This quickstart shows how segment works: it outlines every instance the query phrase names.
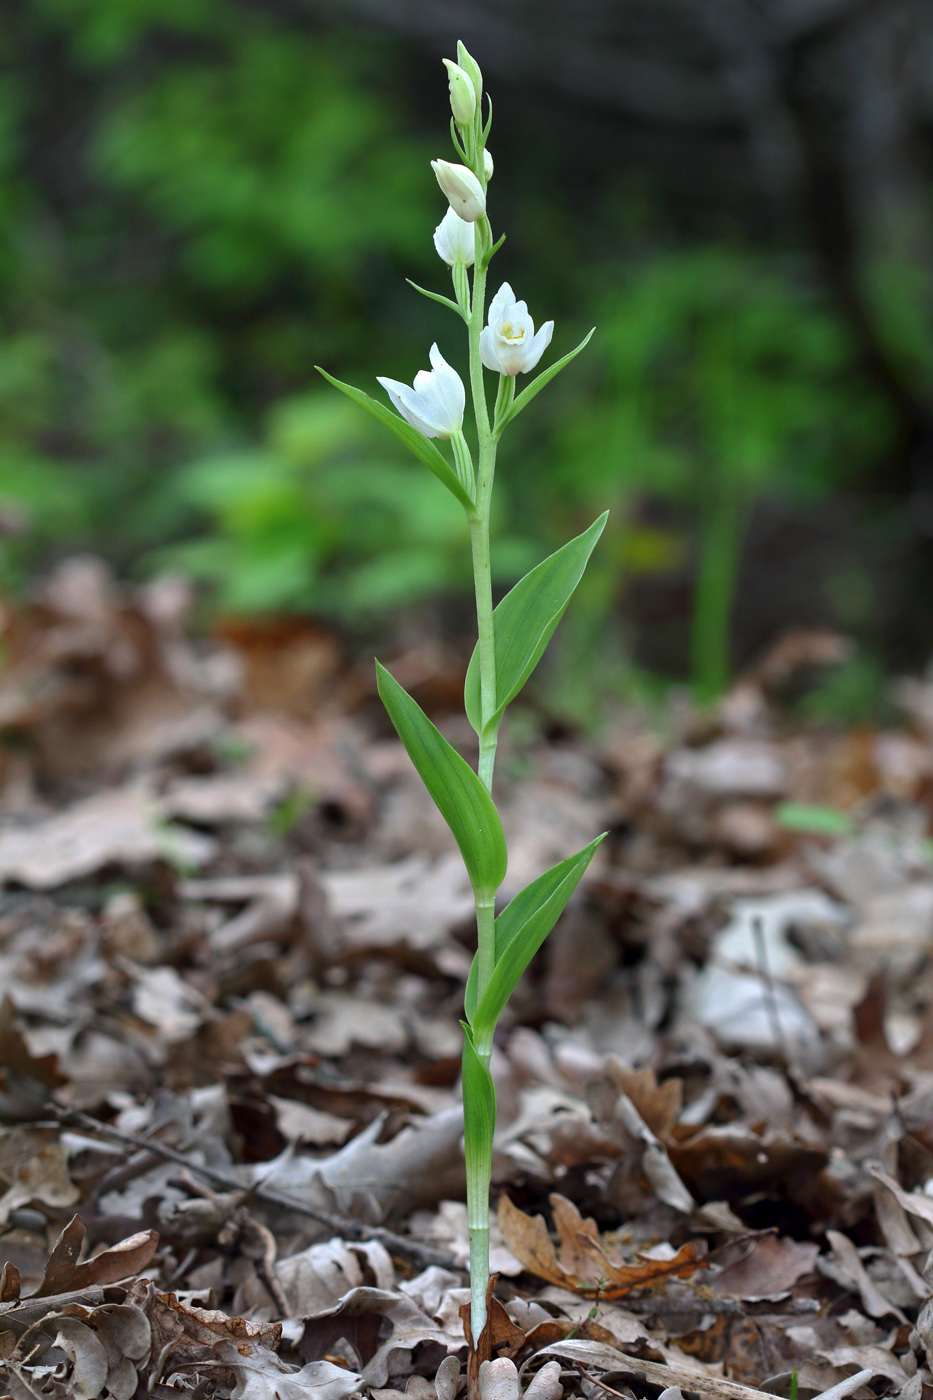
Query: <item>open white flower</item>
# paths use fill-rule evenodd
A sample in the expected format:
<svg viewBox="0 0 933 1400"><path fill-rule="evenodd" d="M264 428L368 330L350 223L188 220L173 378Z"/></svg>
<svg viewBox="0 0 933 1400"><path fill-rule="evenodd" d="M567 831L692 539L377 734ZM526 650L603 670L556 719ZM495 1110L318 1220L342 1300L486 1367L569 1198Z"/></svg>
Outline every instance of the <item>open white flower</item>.
<svg viewBox="0 0 933 1400"><path fill-rule="evenodd" d="M439 159L431 162L439 186L448 199L450 206L464 220L471 223L482 217L486 211L486 200L484 191L475 174L465 166Z"/></svg>
<svg viewBox="0 0 933 1400"><path fill-rule="evenodd" d="M419 371L415 377L413 387L386 377L377 377L398 413L412 426L428 438L449 438L461 432L465 403L465 389L460 376L443 358L435 342L430 349L431 371Z"/></svg>
<svg viewBox="0 0 933 1400"><path fill-rule="evenodd" d="M553 334L554 321L546 321L535 335L533 320L528 313L525 301L516 302L510 285L504 282L490 304L487 324L480 335L480 351L483 364L489 369L510 376L530 371L537 365Z"/></svg>
<svg viewBox="0 0 933 1400"><path fill-rule="evenodd" d="M473 224L465 221L450 207L434 233L434 244L439 255L443 261L452 267L458 263L468 267L473 264L475 253L475 237Z"/></svg>

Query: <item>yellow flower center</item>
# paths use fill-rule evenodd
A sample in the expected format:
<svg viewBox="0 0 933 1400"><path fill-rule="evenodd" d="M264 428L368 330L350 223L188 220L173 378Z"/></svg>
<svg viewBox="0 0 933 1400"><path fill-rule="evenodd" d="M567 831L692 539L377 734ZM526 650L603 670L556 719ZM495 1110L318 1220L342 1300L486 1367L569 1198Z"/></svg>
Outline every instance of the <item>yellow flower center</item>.
<svg viewBox="0 0 933 1400"><path fill-rule="evenodd" d="M524 338L525 330L524 326L516 329L512 321L507 321L501 324L500 332L501 336L507 340L521 341Z"/></svg>

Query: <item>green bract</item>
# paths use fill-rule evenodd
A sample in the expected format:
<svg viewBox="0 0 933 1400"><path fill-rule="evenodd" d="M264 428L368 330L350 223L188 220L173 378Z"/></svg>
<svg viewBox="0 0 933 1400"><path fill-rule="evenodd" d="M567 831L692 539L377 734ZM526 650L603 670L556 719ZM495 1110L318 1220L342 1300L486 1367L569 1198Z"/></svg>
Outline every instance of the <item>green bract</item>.
<svg viewBox="0 0 933 1400"><path fill-rule="evenodd" d="M491 123L491 104L483 123L481 71L462 45L458 47L459 68L449 63L455 120L450 126L455 149L463 164L431 163L452 208L434 233L437 252L452 274L454 299L421 287L415 289L457 312L467 324L469 372L478 454L475 464L462 429L465 384L435 343L430 350L431 371L420 370L412 386L380 375L393 409L325 373L327 379L401 438L464 507L471 540L478 638L465 680L465 710L480 742L477 772L450 744L390 673L377 662L378 691L397 733L458 844L474 890L478 947L466 987L462 1084L471 1269L471 1329L474 1346L485 1328L489 1257L489 1191L496 1104L489 1064L495 1028L514 988L576 890L603 837L538 876L495 917L495 897L507 870L507 851L502 826L491 794L498 733L504 711L524 686L542 656L580 580L606 522L606 514L529 572L493 610L488 523L499 439L505 428L587 343L590 336L517 392L516 379L535 368L550 340L553 323L545 321L537 335L528 309L503 282L490 310L490 323L484 332L487 268L502 240L494 241L486 207L486 186L492 167L485 148ZM491 419L484 375L489 368L499 372L495 409ZM450 438L454 467L431 439ZM467 88L478 98L472 109Z"/></svg>

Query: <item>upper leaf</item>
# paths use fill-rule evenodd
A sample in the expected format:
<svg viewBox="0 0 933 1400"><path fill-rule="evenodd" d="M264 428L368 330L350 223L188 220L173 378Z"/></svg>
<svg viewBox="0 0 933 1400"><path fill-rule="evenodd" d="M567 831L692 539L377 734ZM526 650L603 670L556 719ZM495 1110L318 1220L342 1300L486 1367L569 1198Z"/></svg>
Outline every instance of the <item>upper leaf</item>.
<svg viewBox="0 0 933 1400"><path fill-rule="evenodd" d="M474 508L474 502L452 468L434 443L390 409L359 389L336 379L319 366L315 366L324 378L386 426L420 459L461 503L471 513Z"/></svg>
<svg viewBox="0 0 933 1400"><path fill-rule="evenodd" d="M540 659L566 608L606 522L608 512L604 512L591 527L543 561L515 585L494 610L496 673L496 709L490 721L490 727L497 726L505 709L520 691ZM469 665L465 685L465 708L472 727L480 734L482 726L479 654L476 646Z"/></svg>
<svg viewBox="0 0 933 1400"><path fill-rule="evenodd" d="M377 660L377 679L379 694L401 741L457 841L475 892L490 896L503 881L507 866L506 844L500 820L490 795L474 771L441 734L416 703Z"/></svg>
<svg viewBox="0 0 933 1400"><path fill-rule="evenodd" d="M604 837L605 832L582 850L551 868L514 897L496 920L495 969L478 1005L478 965L475 957L468 978L465 996L466 1015L477 1035L491 1032L522 974L563 911Z"/></svg>

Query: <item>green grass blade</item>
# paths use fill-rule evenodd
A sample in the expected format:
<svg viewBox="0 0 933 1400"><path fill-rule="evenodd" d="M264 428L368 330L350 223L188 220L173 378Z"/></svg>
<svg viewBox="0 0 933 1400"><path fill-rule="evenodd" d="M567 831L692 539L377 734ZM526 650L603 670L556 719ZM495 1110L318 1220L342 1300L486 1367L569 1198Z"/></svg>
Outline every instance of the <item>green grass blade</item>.
<svg viewBox="0 0 933 1400"><path fill-rule="evenodd" d="M474 503L454 471L431 439L426 438L393 410L376 401L362 390L338 380L320 367L315 367L326 380L369 413L398 437L433 473L467 510L472 512Z"/></svg>
<svg viewBox="0 0 933 1400"><path fill-rule="evenodd" d="M490 723L497 726L505 708L520 691L540 659L566 608L606 523L607 511L590 528L544 560L514 586L494 611L497 708ZM481 730L480 669L477 645L469 664L465 686L465 708L470 722L478 734Z"/></svg>
<svg viewBox="0 0 933 1400"><path fill-rule="evenodd" d="M456 752L414 701L384 667L377 661L377 681L380 697L406 750L457 841L475 892L487 896L492 895L502 882L507 868L506 844L499 816L488 792L469 764Z"/></svg>
<svg viewBox="0 0 933 1400"><path fill-rule="evenodd" d="M472 1017L474 1032L477 1036L491 1034L507 1002L524 971L563 911L604 837L605 832L581 851L550 869L515 896L496 921L496 963L492 976Z"/></svg>
<svg viewBox="0 0 933 1400"><path fill-rule="evenodd" d="M585 348L594 333L595 326L578 346L539 374L515 399L509 413L505 419L505 423L511 422L551 380Z"/></svg>
<svg viewBox="0 0 933 1400"><path fill-rule="evenodd" d="M462 1064L462 1086L464 1113L464 1145L467 1181L472 1188L470 1195L477 1199L488 1197L490 1178L492 1146L496 1116L496 1100L494 1084L489 1070L474 1047L472 1030L462 1022L464 1030L464 1044Z"/></svg>

